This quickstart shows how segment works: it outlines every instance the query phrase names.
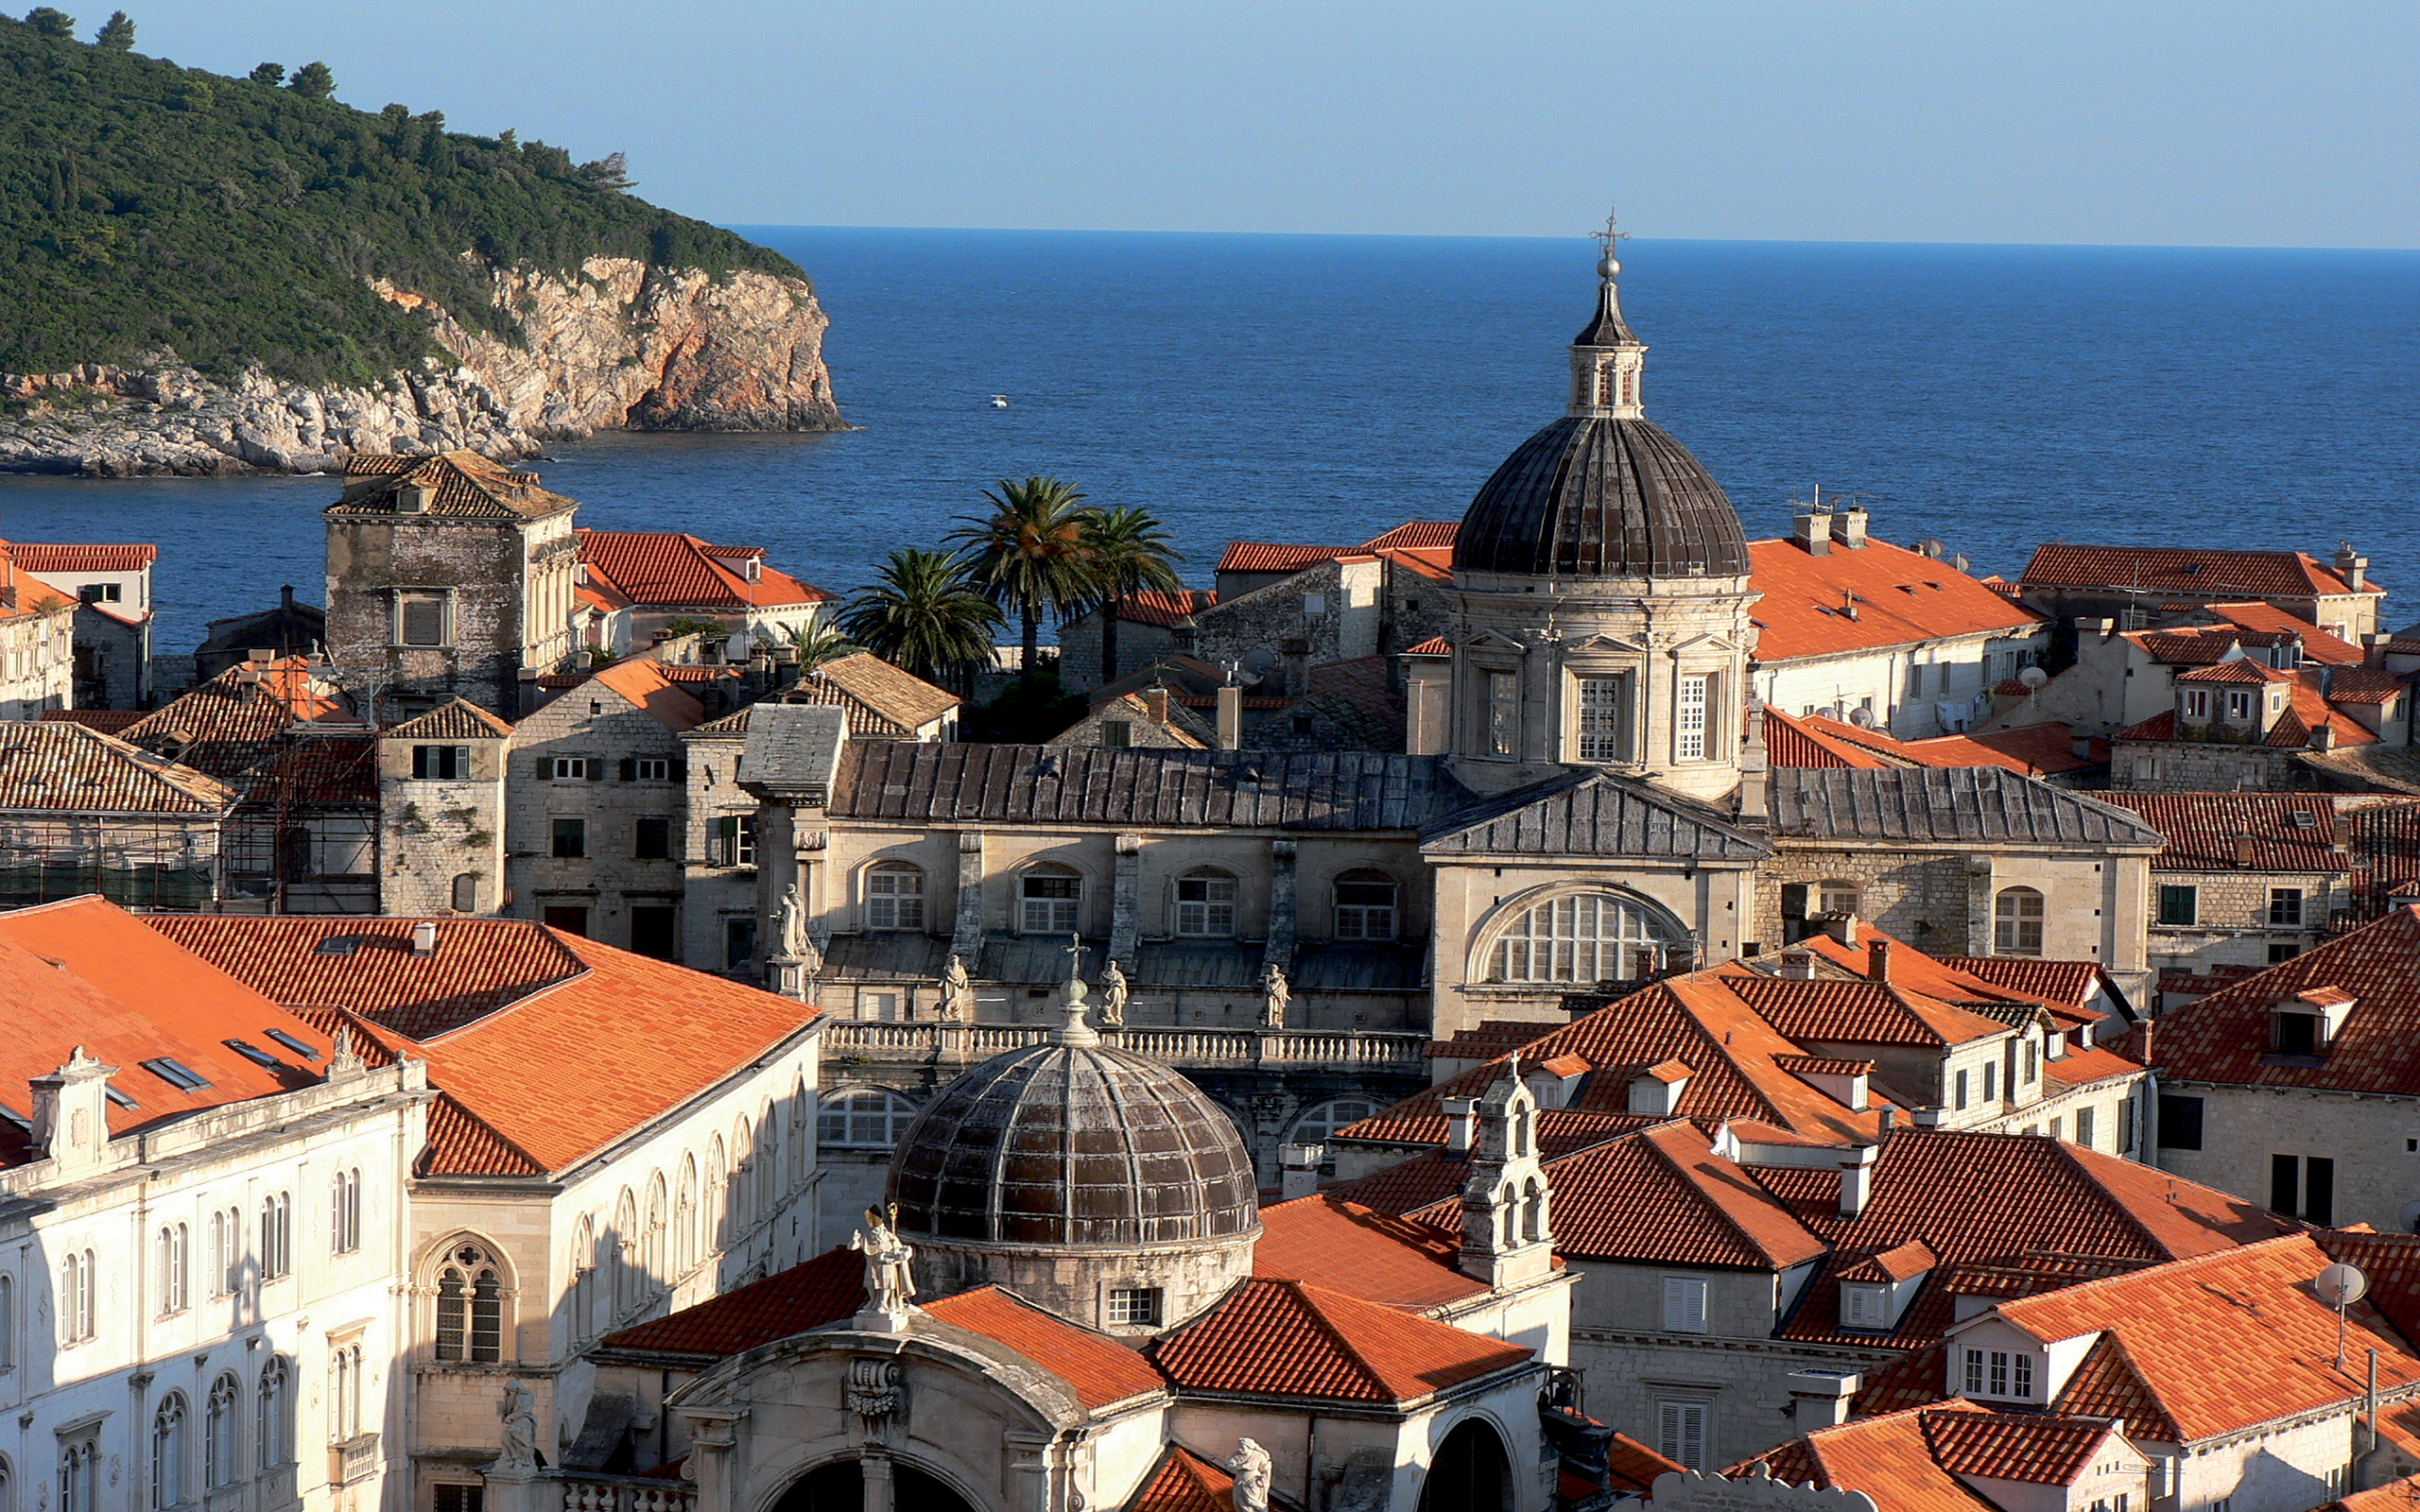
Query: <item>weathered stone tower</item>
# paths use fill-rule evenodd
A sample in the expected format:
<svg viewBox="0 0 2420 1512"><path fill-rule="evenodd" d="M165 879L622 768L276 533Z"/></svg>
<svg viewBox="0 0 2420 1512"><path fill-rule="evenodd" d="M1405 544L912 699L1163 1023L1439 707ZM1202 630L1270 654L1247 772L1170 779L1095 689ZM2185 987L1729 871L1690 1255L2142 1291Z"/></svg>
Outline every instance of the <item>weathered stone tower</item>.
<svg viewBox="0 0 2420 1512"><path fill-rule="evenodd" d="M426 710L454 697L466 697L509 719L519 717L524 677L555 669L570 652L578 547L572 524L577 502L541 488L538 474L510 471L470 451L427 456L370 455L351 458L344 495L323 512L327 524L327 649L339 668L353 668L354 683L377 682L379 718Z"/></svg>
<svg viewBox="0 0 2420 1512"><path fill-rule="evenodd" d="M1746 664L1754 644L1749 554L1738 518L1719 485L1681 443L1643 415L1643 345L1628 327L1618 304L1612 232L1607 232L1597 315L1572 344L1572 393L1566 415L1527 439L1480 489L1462 520L1454 553L1456 615L1448 687L1410 690L1413 700L1445 703L1435 724L1459 779L1482 793L1510 790L1578 765L1606 767L1697 799L1722 799L1737 789Z"/></svg>
<svg viewBox="0 0 2420 1512"><path fill-rule="evenodd" d="M379 912L389 915L493 914L501 908L504 883L505 764L513 727L466 700L456 700L383 731L379 741L380 836Z"/></svg>

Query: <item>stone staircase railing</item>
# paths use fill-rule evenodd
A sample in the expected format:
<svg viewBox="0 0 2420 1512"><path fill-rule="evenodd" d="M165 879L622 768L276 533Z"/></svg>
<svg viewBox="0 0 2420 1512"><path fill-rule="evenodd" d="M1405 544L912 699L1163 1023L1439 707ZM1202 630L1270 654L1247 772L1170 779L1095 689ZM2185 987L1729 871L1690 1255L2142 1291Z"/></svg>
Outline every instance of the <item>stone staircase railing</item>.
<svg viewBox="0 0 2420 1512"><path fill-rule="evenodd" d="M1309 1067L1378 1070L1426 1076L1427 1037L1417 1034L1350 1031L1131 1027L1101 1032L1102 1042L1186 1069ZM826 1034L824 1056L835 1060L974 1062L1046 1040L1054 1030L1043 1024L992 1024L842 1020Z"/></svg>

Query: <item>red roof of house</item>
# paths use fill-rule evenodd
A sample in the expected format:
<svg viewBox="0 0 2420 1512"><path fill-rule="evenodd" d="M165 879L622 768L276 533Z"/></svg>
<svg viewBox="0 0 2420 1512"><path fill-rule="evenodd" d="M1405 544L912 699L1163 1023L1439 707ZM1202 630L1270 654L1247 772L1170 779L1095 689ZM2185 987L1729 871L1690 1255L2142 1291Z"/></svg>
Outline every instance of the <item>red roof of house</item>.
<svg viewBox="0 0 2420 1512"><path fill-rule="evenodd" d="M1254 1251L1253 1275L1313 1281L1374 1302L1421 1312L1489 1291L1489 1285L1458 1269L1459 1233L1437 1226L1392 1216L1331 1193L1304 1197L1262 1209L1263 1232Z"/></svg>
<svg viewBox="0 0 2420 1512"><path fill-rule="evenodd" d="M1923 1239L1912 1239L1892 1247L1866 1255L1842 1265L1838 1272L1839 1280L1855 1282L1901 1282L1932 1270L1939 1263L1939 1255Z"/></svg>
<svg viewBox="0 0 2420 1512"><path fill-rule="evenodd" d="M1687 1468L1628 1435L1616 1432L1608 1448L1608 1485L1613 1489L1638 1494L1651 1489L1656 1478L1665 1473L1685 1472Z"/></svg>
<svg viewBox="0 0 2420 1512"><path fill-rule="evenodd" d="M1762 664L1991 631L2022 632L2046 623L2046 618L2008 599L1946 562L1876 539L1858 551L1837 547L1818 557L1787 539L1751 541L1751 586L1764 596L1750 611L1760 629L1755 654Z"/></svg>
<svg viewBox="0 0 2420 1512"><path fill-rule="evenodd" d="M1987 1409L1962 1401L1864 1418L1809 1433L1727 1471L1737 1477L1762 1464L1775 1480L1788 1484L1861 1491L1874 1499L1879 1512L1998 1512L1996 1505L1938 1461L1922 1419L1928 1416L1985 1415Z"/></svg>
<svg viewBox="0 0 2420 1512"><path fill-rule="evenodd" d="M1293 1280L1253 1277L1239 1282L1201 1317L1152 1341L1147 1353L1180 1388L1195 1391L1390 1403L1414 1402L1472 1380L1522 1365L1533 1358L1533 1350L1322 1287Z"/></svg>
<svg viewBox="0 0 2420 1512"><path fill-rule="evenodd" d="M2342 850L2335 798L2329 795L2233 792L2158 794L2116 791L2094 795L2100 800L2132 812L2168 839L2166 847L2151 860L2155 871L2264 871L2331 873L2354 870L2354 859Z"/></svg>
<svg viewBox="0 0 2420 1512"><path fill-rule="evenodd" d="M2408 906L2393 909L2379 919L2169 1013L2160 1022L2153 1056L2165 1080L2408 1094L2420 1093L2420 909ZM2308 1063L2281 1063L2272 1058L2273 1005L2317 985L2339 987L2357 999L2324 1055Z"/></svg>
<svg viewBox="0 0 2420 1512"><path fill-rule="evenodd" d="M1187 590L1171 591L1149 590L1129 594L1117 602L1121 621L1165 627L1173 627L1178 620L1213 606L1219 601L1216 591Z"/></svg>
<svg viewBox="0 0 2420 1512"><path fill-rule="evenodd" d="M111 573L142 571L157 562L158 547L150 543L75 543L19 541L0 541L0 548L24 570L30 573Z"/></svg>
<svg viewBox="0 0 2420 1512"><path fill-rule="evenodd" d="M281 658L255 669L249 662L231 667L118 732L122 738L147 747L173 739L179 742L177 760L226 781L237 778L270 752L272 745L296 723L346 715L350 712L333 690L317 679L318 669L307 658ZM251 669L262 673L258 682L243 680Z"/></svg>
<svg viewBox="0 0 2420 1512"><path fill-rule="evenodd" d="M1420 549L1452 548L1458 537L1459 521L1409 521L1361 543L1361 550L1377 551L1391 548Z"/></svg>
<svg viewBox="0 0 2420 1512"><path fill-rule="evenodd" d="M148 716L148 710L66 709L62 710L43 710L39 716L39 721L78 724L107 734L119 735L128 728Z"/></svg>
<svg viewBox="0 0 2420 1512"><path fill-rule="evenodd" d="M2107 982L2105 970L2096 961L2066 961L2007 956L1942 956L1942 964L2021 996L2081 1014Z"/></svg>
<svg viewBox="0 0 2420 1512"><path fill-rule="evenodd" d="M801 1263L658 1318L605 1335L596 1346L602 1349L691 1357L725 1357L853 1315L865 1303L863 1255L838 1246Z"/></svg>
<svg viewBox="0 0 2420 1512"><path fill-rule="evenodd" d="M1384 1213L1408 1214L1431 1207L1460 1191L1467 1177L1467 1163L1431 1147L1323 1194ZM1550 1164L1565 1156L1666 1121L1658 1115L1544 1108L1538 1112L1537 1136L1540 1158ZM1426 1130L1433 1145L1444 1139L1443 1115L1431 1120L1415 1117L1402 1121L1410 1130Z"/></svg>
<svg viewBox="0 0 2420 1512"><path fill-rule="evenodd" d="M1781 1034L1793 1040L1882 1045L1942 1046L1963 1044L2009 1033L2009 1025L1903 986L1895 973L1890 983L1746 977L1727 985Z"/></svg>
<svg viewBox="0 0 2420 1512"><path fill-rule="evenodd" d="M838 596L765 564L758 567L760 581L749 582L738 563L764 559L763 547L715 545L687 533L662 531L616 531L579 528L579 559L590 575L631 603L667 608L748 609L833 601Z"/></svg>
<svg viewBox="0 0 2420 1512"><path fill-rule="evenodd" d="M2204 610L2244 629L2276 635L2291 635L2299 639L2305 659L2342 666L2360 666L2365 660L2362 648L2281 608L2257 600L2207 605Z"/></svg>
<svg viewBox="0 0 2420 1512"><path fill-rule="evenodd" d="M2052 722L1996 731L1938 736L1905 743L1899 749L1910 760L1928 766L1948 767L1999 766L2030 776L2056 775L2108 764L2109 742L2092 737L2084 756L2075 753L2073 728L2064 723Z"/></svg>
<svg viewBox="0 0 2420 1512"><path fill-rule="evenodd" d="M1126 1512L1234 1512L1234 1476L1225 1468L1171 1442L1139 1488L1126 1503Z"/></svg>
<svg viewBox="0 0 2420 1512"><path fill-rule="evenodd" d="M1112 1337L1075 1325L994 1286L988 1285L922 1304L931 1316L992 1338L1029 1359L1041 1368L1068 1382L1084 1406L1097 1409L1165 1389L1167 1383L1146 1355Z"/></svg>
<svg viewBox="0 0 2420 1512"><path fill-rule="evenodd" d="M1905 765L1885 759L1861 744L1838 736L1827 728L1832 722L1791 716L1771 704L1764 708L1764 735L1770 763L1773 767L1890 769Z"/></svg>
<svg viewBox="0 0 2420 1512"><path fill-rule="evenodd" d="M1445 656L1452 654L1453 644L1445 636L1440 634L1408 647L1401 655Z"/></svg>
<svg viewBox="0 0 2420 1512"><path fill-rule="evenodd" d="M2292 674L2281 669L2273 668L2245 657L2228 658L2177 676L2178 682L2238 684L2261 684L2294 680Z"/></svg>
<svg viewBox="0 0 2420 1512"><path fill-rule="evenodd" d="M1957 1474L2052 1486L2070 1486L2083 1474L2117 1428L2101 1418L2062 1418L2013 1413L1945 1411L1934 1408L1916 1415L1934 1456L1943 1467Z"/></svg>
<svg viewBox="0 0 2420 1512"><path fill-rule="evenodd" d="M2356 592L2331 568L2305 552L2278 550L2227 550L2162 546L2104 546L2052 543L2039 546L2018 579L2025 588L2099 588L2230 596L2290 597L2347 594ZM2359 592L2382 593L2385 590L2373 579Z"/></svg>
<svg viewBox="0 0 2420 1512"><path fill-rule="evenodd" d="M149 815L199 821L230 813L237 802L237 790L190 765L165 761L123 740L80 723L45 721L0 722L0 810L79 814Z"/></svg>
<svg viewBox="0 0 2420 1512"><path fill-rule="evenodd" d="M676 733L693 728L704 719L704 706L696 696L673 680L663 664L650 657L631 657L594 673L586 681L608 688L649 713Z"/></svg>
<svg viewBox="0 0 2420 1512"><path fill-rule="evenodd" d="M1239 541L1229 543L1215 570L1220 573L1292 573L1352 552L1355 548Z"/></svg>

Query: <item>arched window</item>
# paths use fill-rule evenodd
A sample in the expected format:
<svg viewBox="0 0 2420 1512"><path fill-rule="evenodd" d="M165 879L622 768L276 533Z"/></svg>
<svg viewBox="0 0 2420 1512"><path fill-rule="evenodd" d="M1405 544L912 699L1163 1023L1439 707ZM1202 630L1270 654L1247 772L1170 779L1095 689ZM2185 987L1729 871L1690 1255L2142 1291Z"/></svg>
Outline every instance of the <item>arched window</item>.
<svg viewBox="0 0 2420 1512"><path fill-rule="evenodd" d="M476 873L467 872L454 876L451 886L451 906L456 913L476 913L479 877Z"/></svg>
<svg viewBox="0 0 2420 1512"><path fill-rule="evenodd" d="M2006 955L2041 955L2044 949L2045 898L2038 890L2030 887L2014 886L1999 890L1995 901L1995 954Z"/></svg>
<svg viewBox="0 0 2420 1512"><path fill-rule="evenodd" d="M1857 914L1859 906L1859 889L1855 883L1843 881L1825 881L1819 884L1816 889L1818 911L1824 914Z"/></svg>
<svg viewBox="0 0 2420 1512"><path fill-rule="evenodd" d="M1294 1123L1288 1142L1306 1145L1323 1143L1336 1132L1376 1112L1378 1105L1369 1098L1341 1097L1319 1104L1303 1113Z"/></svg>
<svg viewBox="0 0 2420 1512"><path fill-rule="evenodd" d="M331 1389L328 1415L331 1443L343 1444L358 1436L362 1431L363 1368L365 1359L359 1344L339 1345L332 1350L330 1369Z"/></svg>
<svg viewBox="0 0 2420 1512"><path fill-rule="evenodd" d="M748 1118L742 1117L735 1124L733 1136L732 1199L732 1216L735 1232L752 1227L758 1215L756 1194L761 1165L755 1155L752 1128Z"/></svg>
<svg viewBox="0 0 2420 1512"><path fill-rule="evenodd" d="M701 1217L710 1248L717 1252L727 1247L731 1240L731 1230L727 1219L728 1198L725 1143L718 1134L712 1143L701 1189L702 1212Z"/></svg>
<svg viewBox="0 0 2420 1512"><path fill-rule="evenodd" d="M821 1145L838 1148L888 1149L895 1146L914 1118L916 1108L905 1098L883 1089L858 1088L834 1091L821 1101L818 1116L818 1141Z"/></svg>
<svg viewBox="0 0 2420 1512"><path fill-rule="evenodd" d="M592 1336L596 1324L595 1315L596 1282L596 1245L593 1220L584 1215L577 1225L572 1241L569 1261L573 1279L568 1300L568 1333L575 1340L583 1340Z"/></svg>
<svg viewBox="0 0 2420 1512"><path fill-rule="evenodd" d="M93 1250L70 1251L61 1261L59 1306L59 1326L62 1343L73 1344L90 1340L95 1334L95 1295L97 1284Z"/></svg>
<svg viewBox="0 0 2420 1512"><path fill-rule="evenodd" d="M280 1279L289 1274L291 1267L291 1201L288 1194L281 1192L268 1196L263 1201L260 1239L262 1276L265 1280Z"/></svg>
<svg viewBox="0 0 2420 1512"><path fill-rule="evenodd" d="M211 1278L212 1295L219 1297L234 1296L241 1288L241 1210L231 1209L211 1214Z"/></svg>
<svg viewBox="0 0 2420 1512"><path fill-rule="evenodd" d="M331 1252L338 1254L348 1254L358 1250L361 1243L360 1171L356 1168L337 1172L333 1179L331 1201Z"/></svg>
<svg viewBox="0 0 2420 1512"><path fill-rule="evenodd" d="M15 1485L10 1463L5 1454L0 1454L0 1512L13 1512L15 1505Z"/></svg>
<svg viewBox="0 0 2420 1512"><path fill-rule="evenodd" d="M661 1284L666 1275L665 1245L667 1223L667 1200L665 1181L660 1172L650 1178L641 1237L641 1260L644 1284L651 1289Z"/></svg>
<svg viewBox="0 0 2420 1512"><path fill-rule="evenodd" d="M1213 868L1199 868L1174 880L1174 932L1178 936L1224 937L1235 936L1237 879L1230 873ZM1072 923L1066 932L1074 932Z"/></svg>
<svg viewBox="0 0 2420 1512"><path fill-rule="evenodd" d="M637 1263L639 1239L635 1200L631 1193L625 1188L618 1200L612 1233L608 1236L609 1257L613 1263L613 1312L616 1318L628 1313L643 1294L638 1276Z"/></svg>
<svg viewBox="0 0 2420 1512"><path fill-rule="evenodd" d="M864 919L868 931L921 931L925 927L925 877L922 868L908 862L881 862L868 868L865 874Z"/></svg>
<svg viewBox="0 0 2420 1512"><path fill-rule="evenodd" d="M1334 885L1334 937L1340 941L1392 941L1398 931L1398 885L1383 872L1363 868L1341 873Z"/></svg>
<svg viewBox="0 0 2420 1512"><path fill-rule="evenodd" d="M698 1210L697 1188L698 1176L694 1157L684 1156L676 1194L673 1219L674 1275L685 1275L695 1263L700 1248L697 1237Z"/></svg>
<svg viewBox="0 0 2420 1512"><path fill-rule="evenodd" d="M291 1402L290 1367L286 1358L273 1355L262 1368L258 1383L255 1439L261 1467L264 1470L287 1464L294 1458L295 1440L290 1420Z"/></svg>
<svg viewBox="0 0 2420 1512"><path fill-rule="evenodd" d="M1046 864L1028 870L1020 879L1019 893L1020 903L1019 929L1024 934L1070 935L1080 932L1082 885L1080 875L1070 868Z"/></svg>
<svg viewBox="0 0 2420 1512"><path fill-rule="evenodd" d="M62 1442L59 1469L60 1512L95 1512L96 1473L99 1468L97 1429L88 1429Z"/></svg>
<svg viewBox="0 0 2420 1512"><path fill-rule="evenodd" d="M182 1393L171 1391L155 1412L151 1436L151 1503L156 1510L173 1507L185 1501L186 1422L187 1417L186 1400Z"/></svg>
<svg viewBox="0 0 2420 1512"><path fill-rule="evenodd" d="M0 1273L0 1374L15 1368L14 1346L15 1306L13 1277ZM8 1503L0 1499L0 1512L8 1512Z"/></svg>
<svg viewBox="0 0 2420 1512"><path fill-rule="evenodd" d="M1532 1177L1525 1186L1522 1207L1522 1234L1525 1242L1536 1242L1545 1237L1547 1221L1547 1194L1541 1183Z"/></svg>
<svg viewBox="0 0 2420 1512"><path fill-rule="evenodd" d="M437 1280L436 1356L441 1361L497 1363L501 1356L502 1322L501 1280L497 1265L480 1246L465 1243L450 1254Z"/></svg>
<svg viewBox="0 0 2420 1512"><path fill-rule="evenodd" d="M225 1373L215 1382L207 1398L204 1441L204 1486L211 1490L233 1485L238 1475L237 1426L240 1408L241 1387L234 1374Z"/></svg>
<svg viewBox="0 0 2420 1512"><path fill-rule="evenodd" d="M1486 978L1491 981L1583 984L1643 975L1641 961L1657 962L1667 943L1666 932L1646 911L1612 894L1582 893L1552 898L1520 913L1495 940Z"/></svg>
<svg viewBox="0 0 2420 1512"><path fill-rule="evenodd" d="M159 1230L155 1246L155 1266L158 1278L159 1301L158 1312L164 1315L183 1311L189 1302L189 1281L188 1229L183 1224L165 1225Z"/></svg>

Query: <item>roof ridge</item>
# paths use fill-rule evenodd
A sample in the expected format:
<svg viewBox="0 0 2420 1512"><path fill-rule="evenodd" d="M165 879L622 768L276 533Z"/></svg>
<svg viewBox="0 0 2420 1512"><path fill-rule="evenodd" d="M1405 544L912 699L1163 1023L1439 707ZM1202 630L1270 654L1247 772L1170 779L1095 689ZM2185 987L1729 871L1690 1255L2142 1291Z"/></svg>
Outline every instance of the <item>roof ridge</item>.
<svg viewBox="0 0 2420 1512"><path fill-rule="evenodd" d="M439 1088L440 1098L505 1148L526 1160L534 1171L550 1174L553 1168L544 1160L527 1149L453 1092ZM414 1160L415 1166L422 1164L435 1148L435 1144L425 1144ZM339 1008L349 1019L354 1017L350 1010Z"/></svg>
<svg viewBox="0 0 2420 1512"><path fill-rule="evenodd" d="M1675 1128L1684 1128L1694 1138L1704 1138L1691 1120L1674 1119L1635 1132L1654 1154L1689 1191L1695 1203L1703 1209L1711 1209L1718 1219L1742 1246L1754 1253L1769 1254L1767 1246L1749 1234L1723 1204L1713 1199L1655 1136ZM1718 1158L1709 1144L1707 1156ZM1791 1222L1798 1222L1794 1214L1790 1214Z"/></svg>
<svg viewBox="0 0 2420 1512"><path fill-rule="evenodd" d="M1394 1388L1385 1376L1350 1341L1311 1294L1315 1291L1348 1301L1359 1301L1341 1293L1290 1279L1273 1279L1278 1285L1288 1288L1309 1314L1314 1324L1363 1376L1366 1382L1389 1399L1395 1398Z"/></svg>

